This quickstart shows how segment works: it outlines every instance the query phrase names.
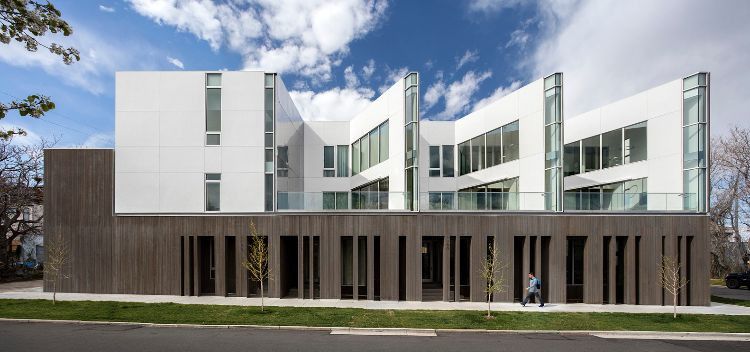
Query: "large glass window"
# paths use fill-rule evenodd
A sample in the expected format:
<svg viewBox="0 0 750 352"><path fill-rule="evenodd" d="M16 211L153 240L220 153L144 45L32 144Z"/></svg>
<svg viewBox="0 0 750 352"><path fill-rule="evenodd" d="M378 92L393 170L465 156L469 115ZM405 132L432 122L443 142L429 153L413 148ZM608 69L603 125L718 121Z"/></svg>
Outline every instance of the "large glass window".
<svg viewBox="0 0 750 352"><path fill-rule="evenodd" d="M519 121L515 121L502 127L502 154L503 152L502 162L507 162L519 159Z"/></svg>
<svg viewBox="0 0 750 352"><path fill-rule="evenodd" d="M370 165L375 165L380 162L379 155L379 131L377 128L372 130L369 134L370 146Z"/></svg>
<svg viewBox="0 0 750 352"><path fill-rule="evenodd" d="M387 160L389 156L389 124L387 120L379 126L380 136L380 140L379 144L380 148L380 162Z"/></svg>
<svg viewBox="0 0 750 352"><path fill-rule="evenodd" d="M602 134L601 140L602 146L601 150L602 168L605 168L620 165L622 164L622 129L618 129Z"/></svg>
<svg viewBox="0 0 750 352"><path fill-rule="evenodd" d="M443 145L442 148L442 177L454 177L454 145Z"/></svg>
<svg viewBox="0 0 750 352"><path fill-rule="evenodd" d="M362 186L352 189L351 193L352 201L352 209L388 209L388 203L389 181L387 177Z"/></svg>
<svg viewBox="0 0 750 352"><path fill-rule="evenodd" d="M467 142L460 143L458 147L459 149L459 175L467 174L471 172L470 165L471 165L470 156L470 141L465 141Z"/></svg>
<svg viewBox="0 0 750 352"><path fill-rule="evenodd" d="M624 128L624 162L629 163L641 161L647 159L647 122L644 121Z"/></svg>
<svg viewBox="0 0 750 352"><path fill-rule="evenodd" d="M471 139L471 170L472 172L484 169L485 161L485 135L481 135Z"/></svg>
<svg viewBox="0 0 750 352"><path fill-rule="evenodd" d="M220 211L220 188L221 174L209 173L205 175L205 211Z"/></svg>
<svg viewBox="0 0 750 352"><path fill-rule="evenodd" d="M406 89L406 123L410 122L417 121L418 117L418 100L417 87L413 86Z"/></svg>
<svg viewBox="0 0 750 352"><path fill-rule="evenodd" d="M370 147L369 138L369 134L363 137L362 136L360 148L361 146L361 170L363 171L369 168L371 164L370 163L370 152L369 154Z"/></svg>
<svg viewBox="0 0 750 352"><path fill-rule="evenodd" d="M491 131L486 134L486 157L487 167L490 167L501 164L503 162L502 157L502 142L503 128L498 128Z"/></svg>
<svg viewBox="0 0 750 352"><path fill-rule="evenodd" d="M405 142L406 158L405 162L407 167L415 165L415 159L416 147L415 149L416 131L415 132L416 124L409 124L405 126Z"/></svg>
<svg viewBox="0 0 750 352"><path fill-rule="evenodd" d="M684 150L684 168L686 169L698 167L705 167L705 147L704 124L692 124L694 125L687 126L683 128L684 136L683 135L684 144L683 142Z"/></svg>
<svg viewBox="0 0 750 352"><path fill-rule="evenodd" d="M334 177L335 173L334 166L335 168L334 157L334 146L324 146L324 152L323 175L325 177Z"/></svg>
<svg viewBox="0 0 750 352"><path fill-rule="evenodd" d="M561 108L560 93L560 87L555 87L557 88L547 90L545 93L545 124L548 124L556 122L560 122Z"/></svg>
<svg viewBox="0 0 750 352"><path fill-rule="evenodd" d="M429 146L429 177L439 177L441 172L440 167L440 146Z"/></svg>
<svg viewBox="0 0 750 352"><path fill-rule="evenodd" d="M696 89L692 89L684 93L683 113L684 119L684 125L694 124L700 122L705 122L705 88L701 87Z"/></svg>
<svg viewBox="0 0 750 352"><path fill-rule="evenodd" d="M564 176L568 176L578 174L580 173L580 140L572 143L566 144L564 148Z"/></svg>
<svg viewBox="0 0 750 352"><path fill-rule="evenodd" d="M582 140L583 162L583 166L584 172L594 171L600 169L600 136L596 135Z"/></svg>
<svg viewBox="0 0 750 352"><path fill-rule="evenodd" d="M265 132L273 132L273 117L274 97L274 93L272 88L265 88L265 117L264 128Z"/></svg>
<svg viewBox="0 0 750 352"><path fill-rule="evenodd" d="M273 211L273 174L265 174L264 187L265 185L265 211Z"/></svg>
<svg viewBox="0 0 750 352"><path fill-rule="evenodd" d="M352 175L357 175L360 171L360 141L357 141L353 143L352 148Z"/></svg>
<svg viewBox="0 0 750 352"><path fill-rule="evenodd" d="M337 145L337 164L336 177L348 177L348 157L349 159L348 150L348 145Z"/></svg>

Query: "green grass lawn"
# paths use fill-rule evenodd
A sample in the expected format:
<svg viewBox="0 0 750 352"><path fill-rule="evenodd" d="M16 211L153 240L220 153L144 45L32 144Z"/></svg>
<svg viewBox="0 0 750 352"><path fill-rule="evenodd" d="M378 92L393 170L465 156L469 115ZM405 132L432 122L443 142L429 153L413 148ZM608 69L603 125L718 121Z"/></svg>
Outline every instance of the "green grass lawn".
<svg viewBox="0 0 750 352"><path fill-rule="evenodd" d="M750 300L741 300L735 299L716 296L711 295L711 301L713 302L729 304L737 305L741 306L750 307Z"/></svg>
<svg viewBox="0 0 750 352"><path fill-rule="evenodd" d="M22 300L0 299L0 318L56 319L95 321L210 324L236 324L333 327L459 328L517 330L625 330L658 331L735 332L750 332L750 316L690 315L680 315L676 320L669 314L581 313L507 312L494 312L494 319L486 320L482 311L375 310L332 308L311 308L267 307L264 314L259 307L224 306L216 305L185 305L169 303L150 304L139 303L77 301L61 301L54 305L49 300Z"/></svg>

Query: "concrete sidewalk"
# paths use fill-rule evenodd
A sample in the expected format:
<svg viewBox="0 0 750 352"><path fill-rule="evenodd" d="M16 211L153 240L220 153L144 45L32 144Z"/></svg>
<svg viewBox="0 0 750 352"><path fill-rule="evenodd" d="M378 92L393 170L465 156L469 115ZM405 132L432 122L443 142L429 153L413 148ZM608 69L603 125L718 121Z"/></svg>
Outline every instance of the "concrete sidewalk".
<svg viewBox="0 0 750 352"><path fill-rule="evenodd" d="M266 298L264 303L268 306L291 307L321 307L354 308L389 310L466 310L482 311L487 309L487 304L480 302L430 302L394 301L366 301L319 299L290 299ZM202 304L248 306L261 306L260 298L204 296L133 295L127 294L99 294L57 293L57 299L63 301L109 301L155 303ZM630 305L570 304L549 303L541 309L532 303L523 308L517 303L492 303L491 308L494 311L562 312L594 312L627 313L672 313L672 306ZM750 315L750 307L713 303L709 306L678 306L678 314L709 314L732 315ZM44 292L40 288L34 291L12 291L0 292L0 299L46 299L51 300L53 294Z"/></svg>

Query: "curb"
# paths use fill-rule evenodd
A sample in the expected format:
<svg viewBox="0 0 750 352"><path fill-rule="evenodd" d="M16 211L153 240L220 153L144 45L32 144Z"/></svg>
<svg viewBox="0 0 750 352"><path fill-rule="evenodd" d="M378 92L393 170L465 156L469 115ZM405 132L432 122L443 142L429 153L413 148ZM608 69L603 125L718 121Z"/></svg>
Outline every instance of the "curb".
<svg viewBox="0 0 750 352"><path fill-rule="evenodd" d="M333 335L404 336L425 337L436 336L440 333L463 334L515 334L519 335L528 334L586 335L606 339L638 339L661 340L692 340L715 341L737 341L750 342L750 333L691 332L634 331L603 331L581 330L499 330L477 329L431 329L409 328L372 328L300 326L224 324L185 324L132 322L98 321L34 319L0 318L0 322L38 323L85 325L130 326L165 328L232 329L278 330L295 331L313 331L328 332Z"/></svg>

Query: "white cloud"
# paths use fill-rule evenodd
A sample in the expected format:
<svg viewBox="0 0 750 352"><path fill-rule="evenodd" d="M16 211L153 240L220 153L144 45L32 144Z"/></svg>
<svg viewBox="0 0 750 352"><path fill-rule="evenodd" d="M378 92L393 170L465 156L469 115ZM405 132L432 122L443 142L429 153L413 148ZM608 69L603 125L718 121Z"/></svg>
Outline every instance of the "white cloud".
<svg viewBox="0 0 750 352"><path fill-rule="evenodd" d="M39 68L48 74L57 77L66 84L79 87L93 94L99 95L110 89L108 81L116 70L120 70L128 68L144 68L149 67L150 60L142 55L137 55L132 52L149 52L153 49L140 44L122 41L116 42L110 41L100 37L93 31L78 23L70 23L75 32L68 38L58 34L45 36L41 39L44 43L55 42L65 47L71 46L80 50L81 60L65 66L60 56L53 54L41 47L37 52L28 52L24 46L14 41L0 49L0 60L12 66L33 69Z"/></svg>
<svg viewBox="0 0 750 352"><path fill-rule="evenodd" d="M442 99L445 105L443 110L435 114L424 114L428 119L435 120L448 120L456 118L459 114L468 112L475 95L478 90L481 83L493 75L489 70L478 74L473 71L469 71L459 80L455 81L448 85L440 81L429 87L425 96L425 104L431 107Z"/></svg>
<svg viewBox="0 0 750 352"><path fill-rule="evenodd" d="M750 71L746 68L750 58L750 3L743 1L726 1L719 5L699 0L671 0L667 1L586 1L574 6L552 6L547 3L541 4L539 10L545 25L542 39L537 45L528 70L529 76L537 78L556 71L564 72L566 116L571 117L594 108L698 71L710 71L712 75L712 122L714 131L723 132L732 124L748 124L748 113L745 107L747 82L750 82Z"/></svg>
<svg viewBox="0 0 750 352"><path fill-rule="evenodd" d="M516 90L521 87L522 83L521 81L513 81L509 86L505 87L500 87L495 90L491 95L476 102L473 107L472 111L478 110L503 97Z"/></svg>
<svg viewBox="0 0 750 352"><path fill-rule="evenodd" d="M386 78L384 80L382 85L377 90L382 94L398 81L404 78L409 71L409 67L403 67L392 69L386 65L385 74Z"/></svg>
<svg viewBox="0 0 750 352"><path fill-rule="evenodd" d="M94 133L85 140L81 146L88 148L95 148L114 147L114 139L112 134L104 133Z"/></svg>
<svg viewBox="0 0 750 352"><path fill-rule="evenodd" d="M306 120L347 121L370 105L374 92L345 88L333 88L333 89L317 93L309 90L303 91L291 91L290 94L302 117Z"/></svg>
<svg viewBox="0 0 750 352"><path fill-rule="evenodd" d="M471 0L468 7L470 12L480 13L490 13L498 11L507 8L513 7L523 3L525 0Z"/></svg>
<svg viewBox="0 0 750 352"><path fill-rule="evenodd" d="M523 29L517 29L511 33L509 41L506 43L505 48L509 48L516 45L519 49L524 49L530 38L530 34Z"/></svg>
<svg viewBox="0 0 750 352"><path fill-rule="evenodd" d="M181 68L179 69L184 69L184 65L181 60L168 56L166 58L168 62L176 67Z"/></svg>
<svg viewBox="0 0 750 352"><path fill-rule="evenodd" d="M346 87L352 89L350 88L355 88L359 85L359 81L356 74L354 71L353 66L347 66L344 71L344 75L346 83Z"/></svg>
<svg viewBox="0 0 750 352"><path fill-rule="evenodd" d="M105 6L103 5L99 5L99 7L98 7L100 11L111 13L115 12L115 9L112 7Z"/></svg>
<svg viewBox="0 0 750 352"><path fill-rule="evenodd" d="M469 63L477 61L479 58L478 51L474 50L476 51L467 50L461 58L457 58L457 65L456 70L460 70L463 66Z"/></svg>
<svg viewBox="0 0 750 352"><path fill-rule="evenodd" d="M369 81L369 80L375 71L376 67L375 66L375 62L373 59L369 59L367 65L362 67L362 77L365 81Z"/></svg>
<svg viewBox="0 0 750 352"><path fill-rule="evenodd" d="M0 123L0 130L5 131L22 129L27 135L14 135L11 140L10 144L23 145L30 145L35 144L41 141L41 136L28 128L28 127L18 124L14 124Z"/></svg>
<svg viewBox="0 0 750 352"><path fill-rule="evenodd" d="M180 1L158 0L129 0L133 8L142 15L150 18L158 23L173 26L182 31L188 32L205 41L215 50L225 46L243 56L245 69L260 68L271 71L296 73L323 81L330 79L332 68L340 63L340 58L348 53L349 43L365 35L375 28L384 16L387 5L386 0L237 0L221 3L205 0L186 0Z"/></svg>

